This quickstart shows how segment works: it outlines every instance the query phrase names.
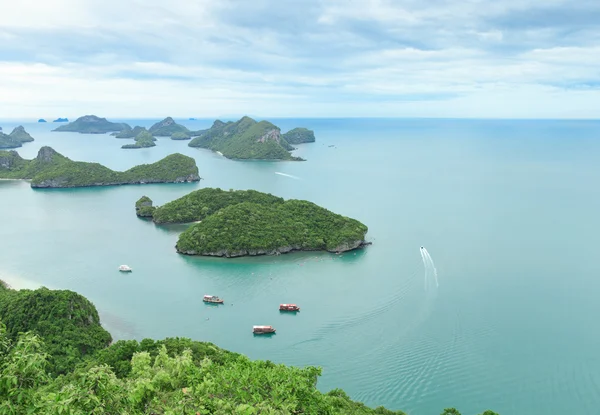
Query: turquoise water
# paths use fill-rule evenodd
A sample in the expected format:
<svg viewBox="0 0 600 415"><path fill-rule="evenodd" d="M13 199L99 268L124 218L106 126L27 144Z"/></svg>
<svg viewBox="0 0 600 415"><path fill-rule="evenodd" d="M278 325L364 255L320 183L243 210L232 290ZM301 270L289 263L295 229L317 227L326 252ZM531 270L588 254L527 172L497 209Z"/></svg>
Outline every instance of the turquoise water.
<svg viewBox="0 0 600 415"><path fill-rule="evenodd" d="M296 152L308 162L232 162L208 151L186 147L188 143L159 139L157 147L133 151L119 150L126 141L107 136L49 132L56 124L24 124L37 140L18 150L26 158L34 157L41 145L49 145L74 160L97 161L117 170L154 161L176 151L195 157L203 180L198 184L155 185L84 189L32 190L26 182L0 181L0 277L17 287L45 286L78 291L96 303L105 325L116 338L184 336L207 341L248 356L296 365L321 365L324 373L318 384L322 391L341 386L355 399L419 415L438 414L444 406L456 406L466 415L476 414L490 408L504 415L593 414L600 403L599 312L600 266L594 253L600 245L600 192L596 189L600 178L600 121L397 120L282 120L274 120L284 131L297 125L315 129L318 143L302 145ZM343 255L303 254L229 260L185 257L175 253L174 246L182 226L159 227L135 217L133 203L145 193L159 205L203 186L239 189L251 188L289 198L307 199L367 224L372 247ZM438 270L439 288L426 288L419 246L426 246ZM267 324L277 327L276 336L255 339L250 332L253 324ZM297 315L278 314L280 302L297 302L303 310ZM201 303L204 293L223 296L227 304L217 307ZM210 120L182 122L194 130L211 125ZM124 263L133 267L133 274L121 275L115 268ZM6 132L18 123L0 122Z"/></svg>

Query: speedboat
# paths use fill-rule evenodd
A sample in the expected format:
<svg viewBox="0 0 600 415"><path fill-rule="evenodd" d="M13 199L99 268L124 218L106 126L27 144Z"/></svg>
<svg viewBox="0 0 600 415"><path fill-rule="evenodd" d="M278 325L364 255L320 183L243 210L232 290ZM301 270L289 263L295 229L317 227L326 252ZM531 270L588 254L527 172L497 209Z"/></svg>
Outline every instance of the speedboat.
<svg viewBox="0 0 600 415"><path fill-rule="evenodd" d="M127 265L122 265L120 266L119 267L119 271L124 272L132 272L132 268Z"/></svg>

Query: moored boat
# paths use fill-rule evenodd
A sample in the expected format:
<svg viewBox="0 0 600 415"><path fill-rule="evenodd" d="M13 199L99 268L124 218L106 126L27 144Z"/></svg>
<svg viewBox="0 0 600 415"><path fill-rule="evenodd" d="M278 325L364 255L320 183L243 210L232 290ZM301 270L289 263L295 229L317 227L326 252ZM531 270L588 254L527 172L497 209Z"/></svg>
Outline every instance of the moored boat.
<svg viewBox="0 0 600 415"><path fill-rule="evenodd" d="M119 267L119 271L124 272L132 272L132 268L127 265L120 265Z"/></svg>
<svg viewBox="0 0 600 415"><path fill-rule="evenodd" d="M300 311L300 307L299 307L295 304L280 304L279 309L281 311L286 311L295 312Z"/></svg>
<svg viewBox="0 0 600 415"><path fill-rule="evenodd" d="M204 295L203 300L204 302L211 303L221 304L225 301L224 300L219 298L219 297L211 295Z"/></svg>
<svg viewBox="0 0 600 415"><path fill-rule="evenodd" d="M256 334L266 334L275 333L276 330L271 326L253 326L253 333Z"/></svg>

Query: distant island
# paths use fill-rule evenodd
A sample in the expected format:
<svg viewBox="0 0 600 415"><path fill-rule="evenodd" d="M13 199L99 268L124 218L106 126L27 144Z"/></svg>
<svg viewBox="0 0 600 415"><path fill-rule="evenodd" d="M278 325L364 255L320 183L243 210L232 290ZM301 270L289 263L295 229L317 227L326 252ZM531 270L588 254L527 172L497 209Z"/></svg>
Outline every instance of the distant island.
<svg viewBox="0 0 600 415"><path fill-rule="evenodd" d="M23 143L34 141L34 138L28 133L26 131L23 126L18 126L9 134L4 134L0 131L0 149L4 149L15 148L21 147Z"/></svg>
<svg viewBox="0 0 600 415"><path fill-rule="evenodd" d="M144 127L136 126L133 129L128 126L119 132L115 132L111 133L111 135L116 137L117 138L133 138L137 137L140 133L148 130Z"/></svg>
<svg viewBox="0 0 600 415"><path fill-rule="evenodd" d="M40 119L39 118L38 123L45 123L48 122L44 119Z"/></svg>
<svg viewBox="0 0 600 415"><path fill-rule="evenodd" d="M127 144L120 147L123 149L135 149L153 147L157 145L155 143L156 139L149 132L144 129L144 131L141 131L135 138L135 144Z"/></svg>
<svg viewBox="0 0 600 415"><path fill-rule="evenodd" d="M220 153L224 156L231 159L285 160L303 161L303 158L291 156L290 151L294 149L281 133L278 127L267 121L258 122L246 116L235 122L224 122L217 120L213 123L212 127L206 130L196 132L197 137L192 140L188 145L192 147L206 148ZM296 135L304 137L304 133Z"/></svg>
<svg viewBox="0 0 600 415"><path fill-rule="evenodd" d="M0 151L0 178L11 179L26 179L31 180L31 188L65 188L156 183L178 183L199 181L198 170L194 159L178 153L170 155L155 163L136 166L124 172L114 171L100 164L74 161L58 153L50 147L45 146L40 149L36 158L32 160L25 160L15 151Z"/></svg>
<svg viewBox="0 0 600 415"><path fill-rule="evenodd" d="M56 123L69 122L68 118L58 118L53 121L54 122Z"/></svg>
<svg viewBox="0 0 600 415"><path fill-rule="evenodd" d="M76 132L86 134L102 134L115 131L121 131L131 127L125 123L115 123L107 121L106 118L101 118L94 115L86 115L66 125L57 128L52 131L59 132Z"/></svg>
<svg viewBox="0 0 600 415"><path fill-rule="evenodd" d="M315 137L313 131L305 128L296 128L291 130L284 134L283 133L283 138L290 144L295 144L310 143L315 142Z"/></svg>
<svg viewBox="0 0 600 415"><path fill-rule="evenodd" d="M136 214L141 217L151 217L155 223L182 223L197 222L181 234L176 246L177 251L182 254L226 257L230 258L248 255L269 255L299 251L317 251L342 252L362 247L369 244L365 239L368 228L359 221L336 214L307 201L297 200L285 200L279 197L252 190L224 191L220 189L203 188L159 207L152 207L152 200L145 196L136 203Z"/></svg>
<svg viewBox="0 0 600 415"><path fill-rule="evenodd" d="M193 121L198 120L195 118L188 118L188 120Z"/></svg>
<svg viewBox="0 0 600 415"><path fill-rule="evenodd" d="M163 120L156 123L149 128L149 132L154 136L162 137L161 136L167 137L171 137L173 134L182 132L190 134L190 131L186 127L175 122L171 117L168 117Z"/></svg>

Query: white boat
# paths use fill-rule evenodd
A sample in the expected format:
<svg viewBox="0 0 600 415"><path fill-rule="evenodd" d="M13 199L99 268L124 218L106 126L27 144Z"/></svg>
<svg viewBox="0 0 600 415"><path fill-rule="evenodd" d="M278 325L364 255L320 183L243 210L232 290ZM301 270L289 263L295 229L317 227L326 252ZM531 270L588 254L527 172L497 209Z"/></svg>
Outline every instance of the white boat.
<svg viewBox="0 0 600 415"><path fill-rule="evenodd" d="M127 265L122 265L120 266L119 267L119 271L124 272L132 272L132 268Z"/></svg>

